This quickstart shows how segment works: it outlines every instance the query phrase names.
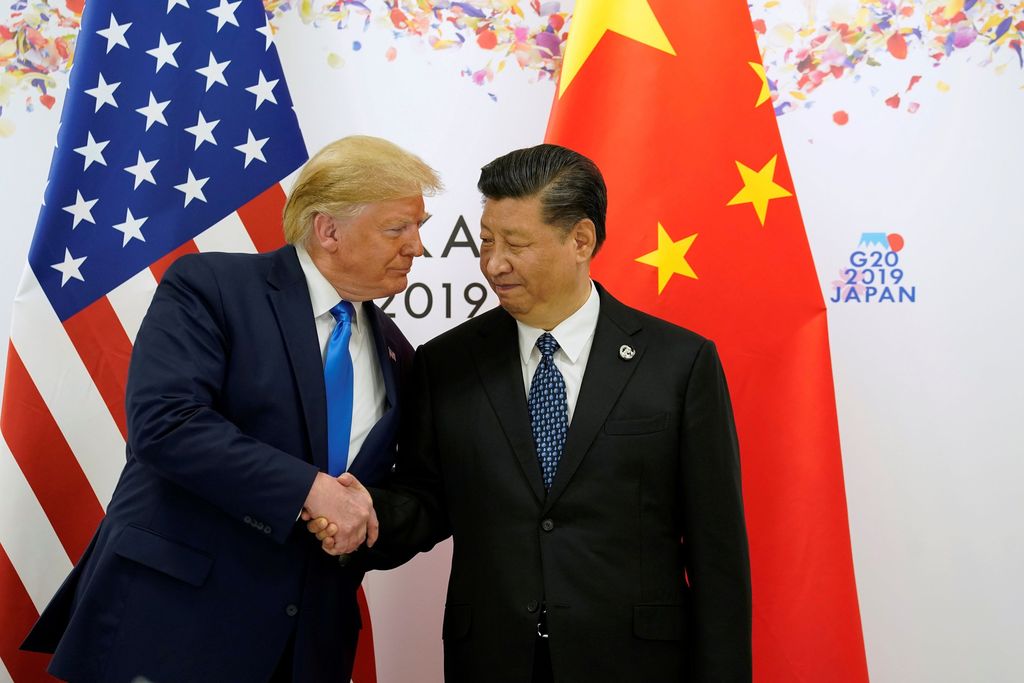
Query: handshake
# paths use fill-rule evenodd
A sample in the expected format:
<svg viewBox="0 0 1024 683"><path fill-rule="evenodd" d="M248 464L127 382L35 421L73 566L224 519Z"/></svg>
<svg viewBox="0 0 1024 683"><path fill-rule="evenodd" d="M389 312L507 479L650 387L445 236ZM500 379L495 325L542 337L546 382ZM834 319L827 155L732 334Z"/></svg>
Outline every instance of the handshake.
<svg viewBox="0 0 1024 683"><path fill-rule="evenodd" d="M365 542L370 547L377 541L379 525L370 494L354 476L347 472L335 478L321 472L317 474L300 515L302 520L307 522L307 530L320 541L324 551L331 555L342 555L354 552Z"/></svg>

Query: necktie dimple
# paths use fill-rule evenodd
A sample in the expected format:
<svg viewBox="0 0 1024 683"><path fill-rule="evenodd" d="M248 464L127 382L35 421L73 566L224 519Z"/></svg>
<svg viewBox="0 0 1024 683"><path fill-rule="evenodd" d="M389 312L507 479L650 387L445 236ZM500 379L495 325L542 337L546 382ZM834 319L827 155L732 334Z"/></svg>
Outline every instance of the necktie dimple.
<svg viewBox="0 0 1024 683"><path fill-rule="evenodd" d="M349 343L351 336L351 325L354 314L353 305L346 301L341 301L330 310L337 323L328 341L324 367L327 411L328 473L336 478L347 469L351 427L353 399L353 367L349 349Z"/></svg>
<svg viewBox="0 0 1024 683"><path fill-rule="evenodd" d="M541 353L541 360L535 373L530 388L528 402L533 434L537 455L540 462L545 488L550 489L565 442L568 422L568 414L565 383L562 375L553 362L553 354L559 348L559 344L550 333L545 333L538 338L536 345Z"/></svg>

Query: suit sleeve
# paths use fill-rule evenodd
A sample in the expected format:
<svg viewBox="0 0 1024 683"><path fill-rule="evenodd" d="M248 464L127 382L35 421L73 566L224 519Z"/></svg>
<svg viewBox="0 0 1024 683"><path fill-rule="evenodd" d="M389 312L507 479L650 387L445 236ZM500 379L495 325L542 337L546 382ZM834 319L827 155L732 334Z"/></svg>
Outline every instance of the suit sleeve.
<svg viewBox="0 0 1024 683"><path fill-rule="evenodd" d="M364 558L369 568L388 569L406 562L417 553L428 551L437 543L451 535L450 523L446 511L444 487L440 467L426 351L421 347L414 357L413 386L403 400L403 422L398 453L392 478L384 486L370 489L380 524L380 534L377 542Z"/></svg>
<svg viewBox="0 0 1024 683"><path fill-rule="evenodd" d="M247 435L218 411L228 355L235 340L228 337L216 274L199 258L183 257L168 270L160 284L138 334L131 361L127 389L128 445L132 455L162 476L212 504L243 523L258 520L271 530L266 535L281 543L288 537L318 470L313 465ZM283 362L283 359L269 359L265 362Z"/></svg>
<svg viewBox="0 0 1024 683"><path fill-rule="evenodd" d="M691 591L690 651L688 658L696 681L749 682L752 676L751 629L751 593L748 550L743 510L738 443L725 376L714 344L708 341L698 351L685 393L683 449L680 485L683 503L687 573Z"/></svg>

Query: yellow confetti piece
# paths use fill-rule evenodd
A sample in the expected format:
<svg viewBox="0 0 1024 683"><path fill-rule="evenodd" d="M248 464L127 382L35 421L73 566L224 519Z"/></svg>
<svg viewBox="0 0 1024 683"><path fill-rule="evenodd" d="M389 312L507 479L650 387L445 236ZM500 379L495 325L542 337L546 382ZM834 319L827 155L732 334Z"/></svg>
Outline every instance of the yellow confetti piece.
<svg viewBox="0 0 1024 683"><path fill-rule="evenodd" d="M765 3L764 6L767 9L775 7L779 5L780 4L778 0L769 0L771 1Z"/></svg>
<svg viewBox="0 0 1024 683"><path fill-rule="evenodd" d="M12 136L15 131L16 127L14 123L8 120L0 119L0 137L8 137Z"/></svg>
<svg viewBox="0 0 1024 683"><path fill-rule="evenodd" d="M327 60L328 66L335 69L339 69L343 67L345 63L344 57L336 53L332 52L328 54Z"/></svg>
<svg viewBox="0 0 1024 683"><path fill-rule="evenodd" d="M1007 66L1008 65L1004 63L995 67L995 71L997 75L1002 75L1005 71Z"/></svg>
<svg viewBox="0 0 1024 683"><path fill-rule="evenodd" d="M937 81L937 89L941 92L950 92L950 85L942 81Z"/></svg>
<svg viewBox="0 0 1024 683"><path fill-rule="evenodd" d="M803 101L804 101L808 98L805 93L798 91L790 91L790 95L794 98Z"/></svg>
<svg viewBox="0 0 1024 683"><path fill-rule="evenodd" d="M943 15L943 19L950 19L963 10L964 4L964 0L951 0L946 6Z"/></svg>
<svg viewBox="0 0 1024 683"><path fill-rule="evenodd" d="M1005 16L997 14L993 14L985 23L981 29L980 33L984 34L989 32L1004 20Z"/></svg>
<svg viewBox="0 0 1024 683"><path fill-rule="evenodd" d="M792 44L796 35L794 30L789 24L779 24L771 29L768 33L771 44L782 46L788 46Z"/></svg>

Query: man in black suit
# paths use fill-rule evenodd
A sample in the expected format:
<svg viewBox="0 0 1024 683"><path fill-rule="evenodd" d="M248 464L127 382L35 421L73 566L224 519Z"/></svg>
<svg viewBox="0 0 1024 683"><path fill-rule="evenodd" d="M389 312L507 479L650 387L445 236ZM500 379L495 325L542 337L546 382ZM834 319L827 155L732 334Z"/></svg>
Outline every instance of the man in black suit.
<svg viewBox="0 0 1024 683"><path fill-rule="evenodd" d="M751 680L751 597L737 442L725 378L712 341L623 305L590 279L589 264L605 238L606 189L600 172L590 160L564 147L543 145L506 154L483 168L478 186L485 198L481 227L481 268L502 305L425 344L416 354L412 405L392 485L371 491L381 526L380 540L369 556L405 557L452 534L454 551L443 626L446 680L450 683L598 683L692 681L738 682ZM309 524L329 552L335 552L325 519Z"/></svg>
<svg viewBox="0 0 1024 683"><path fill-rule="evenodd" d="M48 671L72 682L128 683L138 676L162 683L265 683L269 680L321 683L349 680L360 626L356 595L363 571L323 554L298 522L299 513L322 515L339 523L338 549L350 550L376 535L371 500L360 486L343 487L335 477L345 470L370 485L390 475L400 423L399 398L411 370L412 349L396 326L371 300L404 290L413 259L423 253L418 231L425 218L423 196L440 188L436 174L419 159L383 139L355 136L331 143L306 164L290 196L283 216L288 246L268 254L202 254L182 257L169 269L158 288L134 345L127 386L128 458L105 517L83 557L39 619L23 648L55 653Z"/></svg>

